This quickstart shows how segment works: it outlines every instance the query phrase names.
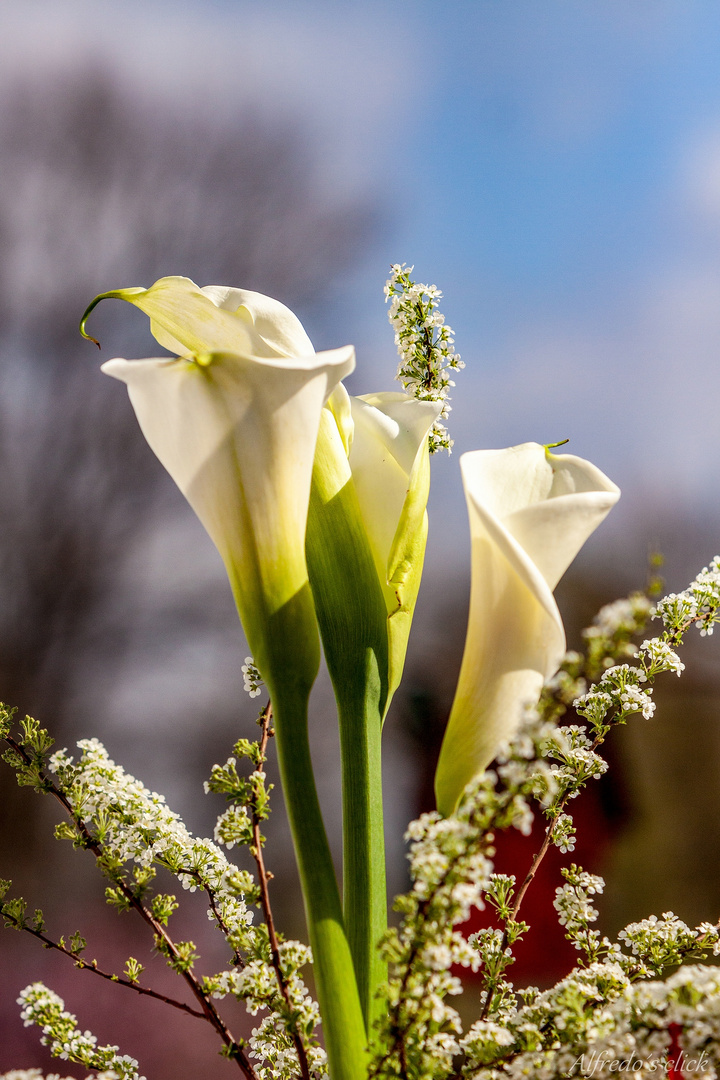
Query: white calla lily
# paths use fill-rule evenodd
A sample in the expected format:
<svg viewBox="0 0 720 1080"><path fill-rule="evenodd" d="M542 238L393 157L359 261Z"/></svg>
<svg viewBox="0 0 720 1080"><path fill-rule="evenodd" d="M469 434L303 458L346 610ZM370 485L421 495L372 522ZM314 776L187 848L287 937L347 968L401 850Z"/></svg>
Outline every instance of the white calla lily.
<svg viewBox="0 0 720 1080"><path fill-rule="evenodd" d="M383 1009L377 989L388 977L377 945L387 926L382 809L381 744L382 724L393 692L400 680L412 615L421 576L427 530L426 505L429 483L428 432L442 407L397 392L352 399L340 384L323 410L314 468L306 548L311 584L328 667L333 683L338 710L343 781L343 877L345 893L345 919L368 1030Z"/></svg>
<svg viewBox="0 0 720 1080"><path fill-rule="evenodd" d="M430 481L428 433L440 414L443 403L419 400L403 392L388 392L351 397L340 384L327 403L334 416L345 450L362 521L367 536L386 608L388 643L388 691L387 706L401 679L410 627L420 582L427 536L427 502Z"/></svg>
<svg viewBox="0 0 720 1080"><path fill-rule="evenodd" d="M573 455L555 455L539 444L529 443L503 450L486 450L464 454L460 460L469 514L472 544L472 582L467 636L458 685L440 755L435 782L438 809L445 815L452 813L466 785L491 762L501 744L511 738L519 725L523 705L536 702L544 681L555 673L565 650L565 633L552 591L584 543L620 497L619 489L594 465Z"/></svg>
<svg viewBox="0 0 720 1080"><path fill-rule="evenodd" d="M112 360L103 365L104 372L127 383L130 398L148 443L185 495L218 548L229 575L248 640L264 678L274 681L267 639L277 634L277 614L308 585L304 543L313 460L322 407L335 385L355 367L352 347L316 354L299 320L280 302L251 291L215 286L199 288L187 278L164 278L150 288L112 291L95 300L85 316L103 296L125 299L150 315L152 330L159 343L183 355L179 359Z"/></svg>
<svg viewBox="0 0 720 1080"><path fill-rule="evenodd" d="M149 444L190 502L224 559L250 648L271 694L280 770L301 878L312 947L317 958L316 975L331 1071L338 1080L362 1080L367 1037L334 869L314 782L307 728L308 699L319 665L318 630L304 550L314 459L323 405L339 381L355 367L353 347L316 354L299 321L283 304L256 293L217 286L201 289L187 278L165 278L148 289L117 290L102 295L126 300L150 315L152 332L161 344L179 354L179 359L110 360L102 370L126 383L138 420ZM89 313L102 297L95 298L81 322L82 332Z"/></svg>
<svg viewBox="0 0 720 1080"><path fill-rule="evenodd" d="M308 585L304 546L311 477L320 413L330 385L354 366L351 347L306 357L299 361L217 354L192 360L110 360L102 370L126 383L142 432L199 517L223 557L252 651L265 677L273 681L266 638L274 617Z"/></svg>

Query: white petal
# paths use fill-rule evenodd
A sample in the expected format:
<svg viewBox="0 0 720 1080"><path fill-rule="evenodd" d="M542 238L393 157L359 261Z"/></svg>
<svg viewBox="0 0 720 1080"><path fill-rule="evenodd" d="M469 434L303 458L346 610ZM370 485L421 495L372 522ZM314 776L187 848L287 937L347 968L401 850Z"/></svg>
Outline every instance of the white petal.
<svg viewBox="0 0 720 1080"><path fill-rule="evenodd" d="M550 589L554 588L586 540L604 518L619 497L619 489L602 472L589 462L571 455L553 455L534 442L502 450L479 451L460 459L467 496L479 507L496 519L502 521L509 534L514 537L544 577Z"/></svg>

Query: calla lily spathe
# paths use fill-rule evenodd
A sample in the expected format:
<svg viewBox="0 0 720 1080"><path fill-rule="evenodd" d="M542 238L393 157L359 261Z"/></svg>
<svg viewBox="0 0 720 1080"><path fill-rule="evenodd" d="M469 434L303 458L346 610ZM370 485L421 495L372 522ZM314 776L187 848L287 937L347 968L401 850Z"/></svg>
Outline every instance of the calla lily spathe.
<svg viewBox="0 0 720 1080"><path fill-rule="evenodd" d="M440 755L435 782L438 809L445 815L452 813L466 785L490 763L501 744L512 737L519 724L523 705L536 702L543 683L556 672L565 649L565 633L552 591L584 543L620 497L619 489L594 465L573 455L555 455L539 444L529 443L507 449L478 451L463 455L460 461L469 514L472 545L472 578L468 630L458 685Z"/></svg>
<svg viewBox="0 0 720 1080"><path fill-rule="evenodd" d="M221 287L199 288L185 278L165 278L147 290L120 290L105 295L128 300L150 316L153 333L161 344L181 354L178 359L112 360L103 365L104 372L125 382L139 422L148 443L187 498L216 545L225 563L251 649L265 678L273 684L272 636L276 639L279 616L308 586L304 547L311 476L321 409L339 380L355 367L352 347L316 354L299 321L283 304L253 292ZM316 634L310 605L302 635L306 642L308 672L318 664L310 655ZM289 674L285 652L284 678Z"/></svg>
<svg viewBox="0 0 720 1080"><path fill-rule="evenodd" d="M428 529L426 509L430 480L428 433L441 411L442 403L420 400L401 392L389 392L350 397L340 383L329 400L327 407L333 415L348 462L347 470L339 464L336 485L340 486L352 477L360 514L368 540L386 610L388 647L388 690L385 711L401 679L411 622L420 584Z"/></svg>

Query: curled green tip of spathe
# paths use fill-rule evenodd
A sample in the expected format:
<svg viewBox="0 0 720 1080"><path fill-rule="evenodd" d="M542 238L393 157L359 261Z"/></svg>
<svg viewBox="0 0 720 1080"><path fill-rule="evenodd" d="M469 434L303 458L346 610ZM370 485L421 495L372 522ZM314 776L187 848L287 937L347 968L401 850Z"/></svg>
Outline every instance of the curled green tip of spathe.
<svg viewBox="0 0 720 1080"><path fill-rule="evenodd" d="M85 328L88 317L101 300L109 298L127 299L129 295L140 293L147 291L142 287L135 287L127 289L110 291L97 295L91 302L86 309L80 321L79 328L81 335L87 340L91 341L96 344L99 349L101 347L99 341L87 333Z"/></svg>
<svg viewBox="0 0 720 1080"><path fill-rule="evenodd" d="M544 448L546 452L548 452L553 449L563 446L569 443L570 439L566 438L562 440L554 443L548 444L544 444Z"/></svg>

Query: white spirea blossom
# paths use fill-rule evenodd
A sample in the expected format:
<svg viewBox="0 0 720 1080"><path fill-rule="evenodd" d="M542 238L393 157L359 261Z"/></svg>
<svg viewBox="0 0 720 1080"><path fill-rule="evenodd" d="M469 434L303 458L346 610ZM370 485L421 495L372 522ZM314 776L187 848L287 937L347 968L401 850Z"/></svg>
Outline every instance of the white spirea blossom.
<svg viewBox="0 0 720 1080"><path fill-rule="evenodd" d="M601 608L593 620L592 626L583 631L583 636L586 640L601 636L609 638L618 632L627 629L633 631L640 617L647 617L652 611L652 603L647 597L641 594L635 596L619 599Z"/></svg>
<svg viewBox="0 0 720 1080"><path fill-rule="evenodd" d="M554 682L555 703L569 704L568 686L602 673L578 700L578 713L588 723L558 727L547 718L561 716L549 698L527 713L515 738L502 749L496 769L479 775L467 788L454 815L425 814L407 828L412 888L395 902L402 922L388 931L381 946L390 972L384 992L386 1011L374 1034L369 1080L528 1080L564 1080L571 1075L610 1078L622 1072L648 1079L670 1069L667 1056L683 1052L682 1073L716 1079L720 1065L720 969L690 964L720 953L720 928L709 921L692 928L671 912L630 923L613 942L592 927L603 880L575 865L563 869L565 884L556 890L555 905L561 925L580 954L578 967L549 990L515 990L506 977L515 944L528 928L517 919L514 877L493 873L494 833L509 828L528 829L536 799L550 822L550 841L571 851L575 833L566 803L608 767L597 751L611 727L635 715L652 714L652 686L657 673L683 671L676 649L689 626L709 633L720 611L720 559L715 559L684 592L658 602L656 616L665 624L662 634L628 650L631 636L643 627L649 609L636 599L607 609L586 639L594 668L580 668L584 658L567 657L568 679ZM268 961L266 932L256 929L246 903L256 887L250 874L231 865L215 842L195 839L159 797L114 765L99 742L85 740L78 764L64 750L49 759L72 809L101 840L108 866L135 863L142 871L164 865L189 888L203 888L211 898L211 915L238 955L238 965L202 980L207 996L237 998L258 1021L246 1046L259 1080L295 1080L300 1073L293 1034L303 1032L312 1080L327 1077L325 1054L314 1034L320 1015L299 974L312 957L299 942L280 942L280 964L287 1000ZM39 983L25 989L20 1000L24 1022L39 1024L54 1053L100 1072L92 1080L139 1080L136 1063L82 1031L57 995ZM238 778L235 757L214 768L209 788L237 802L219 819L215 840L227 844L247 842L253 791L265 790L263 766L251 744L241 739L235 750L256 765L248 781ZM459 1013L446 1002L463 990L456 971L463 967L482 971L481 1017L464 1035ZM500 923L466 938L461 929L472 908L493 907ZM14 1070L0 1080L44 1080L38 1070Z"/></svg>
<svg viewBox="0 0 720 1080"><path fill-rule="evenodd" d="M716 967L685 966L664 981L632 982L618 963L592 963L586 968L580 968L501 1022L487 1019L474 1024L460 1042L465 1059L462 1075L479 1080L525 1080L528 1076L545 1080L565 1080L568 1076L609 1078L630 1074L644 1078L663 1076L669 1069L668 1054L671 1050L670 1026L681 1029L682 1074L715 1080L720 1062L720 972Z"/></svg>
<svg viewBox="0 0 720 1080"><path fill-rule="evenodd" d="M69 1077L61 1078L59 1074L54 1073L50 1074L43 1074L42 1070L35 1068L28 1069L12 1070L0 1075L0 1080L75 1080L75 1078ZM88 1076L85 1080L116 1080L117 1074L114 1072L103 1071L92 1076Z"/></svg>
<svg viewBox="0 0 720 1080"><path fill-rule="evenodd" d="M104 851L121 863L133 863L146 868L155 863L164 866L176 875L184 888L194 892L199 886L211 889L221 907L226 923L248 926L253 918L242 897L237 895L231 884L232 875L237 871L217 845L208 840L193 838L179 816L168 808L162 795L152 792L110 759L103 745L96 738L77 742L83 754L78 764L65 750L55 753L50 760L50 768L58 777L72 807L90 827L101 821Z"/></svg>
<svg viewBox="0 0 720 1080"><path fill-rule="evenodd" d="M566 883L557 890L555 905L567 935L582 956L581 965L550 990L525 989L518 996L503 974L513 961L512 945L528 927L513 916L514 879L491 873L493 832L524 821L530 791L547 784L542 802L550 822L550 839L564 850L572 850L575 830L564 806L590 779L600 777L608 766L596 751L612 726L636 715L652 716L652 685L656 674L684 670L675 648L693 623L706 633L718 619L720 604L720 560L714 560L684 592L659 602L656 613L666 624L662 634L638 647L631 640L652 613L650 601L638 596L608 607L586 635L591 667L602 675L577 701L578 711L588 724L557 727L541 718L559 716L572 700L567 688L581 683L583 657L567 656L567 679L559 681L513 741L501 751L496 772L488 771L469 786L455 816L444 819L428 813L408 827L413 890L395 903L403 918L399 927L388 932L384 948L391 969L387 995L388 1016L370 1072L371 1080L447 1080L462 1077L468 1080L564 1080L571 1075L610 1078L622 1072L648 1078L669 1070L668 1055L682 1049L684 1074L716 1078L720 1064L720 970L680 965L720 953L720 929L707 921L692 929L670 912L631 924L613 942L591 926L598 914L593 899L603 892L603 880L574 865L563 870ZM444 1001L459 988L449 965L464 963L453 902L462 894L476 907L491 903L505 929L484 928L469 939L482 972L481 1019L463 1036L458 1013ZM481 874L473 878L464 871L478 856L486 862ZM665 980L666 971L681 968Z"/></svg>
<svg viewBox="0 0 720 1080"><path fill-rule="evenodd" d="M251 698L255 698L261 694L263 682L261 675L255 664L252 656L247 656L241 669L243 674L244 682L243 689L248 693Z"/></svg>
<svg viewBox="0 0 720 1080"><path fill-rule="evenodd" d="M574 866L563 872L569 883L557 889L554 904L558 916L560 925L565 926L569 932L586 927L588 923L596 921L598 915L597 909L593 908L589 898L594 895L602 893L604 889L604 882L602 878L592 875Z"/></svg>
<svg viewBox="0 0 720 1080"><path fill-rule="evenodd" d="M253 1016L260 1010L270 1011L262 1026L263 1037L257 1046L250 1040L256 1057L264 1061L262 1048L274 1047L268 1070L258 1067L260 1079L289 1080L297 1075L298 1065L291 1029L304 1032L307 1049L317 1064L317 1076L322 1072L324 1056L313 1033L320 1021L319 1010L299 974L299 968L312 961L308 947L290 940L281 944L281 965L294 1016L290 1017L278 985L276 973L268 961L264 928L256 928L244 895L252 885L252 878L229 861L216 842L193 837L177 814L168 809L163 796L154 793L112 761L99 741L92 739L77 743L83 754L77 764L65 749L51 756L49 763L72 807L90 828L101 827L104 855L120 864L133 863L146 870L157 864L171 871L186 890L204 889L213 902L207 916L219 926L235 953L248 958L242 972L228 971L203 979L204 990L218 998L232 993ZM251 823L244 806L233 806L217 820L216 841L228 844L250 842Z"/></svg>
<svg viewBox="0 0 720 1080"><path fill-rule="evenodd" d="M119 1055L117 1046L98 1046L96 1037L89 1031L79 1032L76 1017L65 1010L63 999L39 982L35 982L22 991L17 1003L22 1006L21 1016L26 1027L35 1024L43 1030L42 1043L48 1046L53 1056L81 1064L87 1067L102 1070L105 1076L114 1080L147 1080L139 1074L137 1061L126 1055Z"/></svg>
<svg viewBox="0 0 720 1080"><path fill-rule="evenodd" d="M575 848L576 844L576 832L572 817L566 813L561 813L556 819L552 828L551 837L552 841L559 850L564 853L572 852Z"/></svg>
<svg viewBox="0 0 720 1080"><path fill-rule="evenodd" d="M395 342L400 359L396 377L406 391L421 400L442 402L442 410L429 435L431 453L444 449L451 453L453 443L443 422L451 410L449 403L449 388L455 385L448 373L464 368L464 363L455 351L453 331L436 307L443 294L435 285L417 284L410 277L414 267L396 263L391 268L391 275L384 288L386 300L390 300L389 319L395 330Z"/></svg>
<svg viewBox="0 0 720 1080"><path fill-rule="evenodd" d="M657 604L655 618L662 619L668 632L694 622L703 636L712 634L714 624L717 620L717 608L720 603L720 556L716 556L709 565L702 570L688 588L679 594L670 593Z"/></svg>
<svg viewBox="0 0 720 1080"><path fill-rule="evenodd" d="M255 1017L259 1011L268 1009L269 1002L275 1002L275 1011L264 1017L249 1039L250 1057L259 1063L255 1068L260 1080L295 1079L299 1072L298 1058L292 1038L282 1017L283 1004L280 1000L275 974L262 958L249 963L240 970L225 972L206 981L206 985L213 988L213 996L219 999L231 994L244 1002L248 1012ZM286 977L290 1007L297 1015L303 1030L312 1031L320 1022L319 1007L310 997L298 970L313 961L310 948L295 941L280 942L280 959L283 972ZM319 1078L326 1075L327 1063L325 1051L314 1040L305 1048L312 1074Z"/></svg>
<svg viewBox="0 0 720 1080"><path fill-rule="evenodd" d="M29 1069L11 1070L0 1075L0 1080L76 1080L76 1078L70 1077L61 1077L57 1073L45 1074L38 1067ZM113 1070L110 1071L104 1070L103 1071L87 1076L85 1080L118 1080L118 1074Z"/></svg>
<svg viewBox="0 0 720 1080"><path fill-rule="evenodd" d="M613 722L624 722L631 713L639 713L648 720L654 715L655 705L652 698L652 687L643 685L662 672L674 672L679 676L685 667L672 646L691 625L695 625L702 635L710 635L718 618L720 603L720 557L716 557L681 594L671 593L658 602L652 617L663 621L665 631L657 637L645 640L638 650L632 650L638 665L622 664L609 666L597 683L575 701L575 709L598 732L607 731L609 717L614 717ZM595 621L597 633L610 634L623 622L636 617L632 609L619 602L604 609L605 617ZM587 638L593 636L591 631L584 631Z"/></svg>
<svg viewBox="0 0 720 1080"><path fill-rule="evenodd" d="M506 747L498 772L486 771L469 784L455 814L449 817L429 812L410 824L407 831L412 890L396 900L396 909L404 915L400 926L387 931L382 949L390 967L386 1015L380 1025L379 1049L369 1077L448 1077L455 1057L460 1051L460 1017L444 1000L463 991L453 967L505 966L513 959L504 955L501 932L492 930L475 935L468 941L458 927L469 918L472 908L484 909L486 898L496 906L501 895L506 899L512 880L492 875L493 830L512 827L526 832L533 818L528 799L535 792L542 800L554 786L546 764L538 760L540 747L550 740L554 728L529 710L515 741ZM498 995L504 998L507 984L498 984ZM520 934L525 924L513 924Z"/></svg>
<svg viewBox="0 0 720 1080"><path fill-rule="evenodd" d="M643 642L636 656L646 656L650 666L650 674L654 675L662 671L674 671L679 677L685 668L678 655L670 647L667 643L657 639L651 639Z"/></svg>

